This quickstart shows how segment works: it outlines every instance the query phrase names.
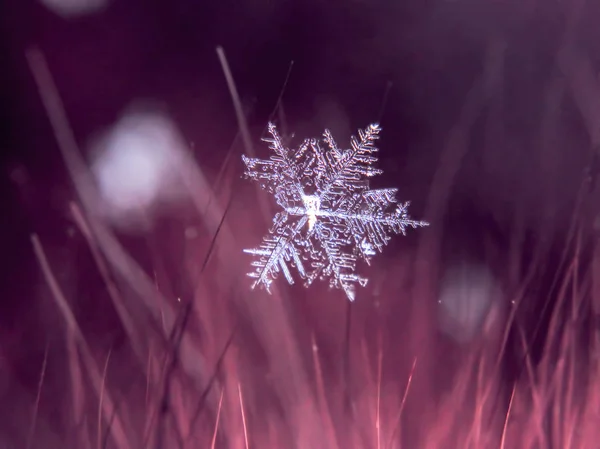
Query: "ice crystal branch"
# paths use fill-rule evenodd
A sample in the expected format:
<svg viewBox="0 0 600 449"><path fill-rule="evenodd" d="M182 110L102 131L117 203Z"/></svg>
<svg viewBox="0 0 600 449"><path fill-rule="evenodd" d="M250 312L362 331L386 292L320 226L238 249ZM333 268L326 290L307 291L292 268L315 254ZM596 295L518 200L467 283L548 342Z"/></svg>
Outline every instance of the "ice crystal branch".
<svg viewBox="0 0 600 449"><path fill-rule="evenodd" d="M377 253L381 252L393 234L406 234L406 229L427 226L427 222L411 220L407 211L410 202L396 203L396 188L369 189L368 178L381 174L382 170L373 167L377 161L375 141L379 138L380 126L373 124L358 132L358 137L352 137L350 149L340 149L329 130L325 130L322 140L306 139L296 150L286 147L275 126L269 122L268 129L270 137L264 139L273 153L268 160L242 156L246 167L245 176L258 182L261 187L273 195L281 210L275 215L272 226L259 247L243 251L255 256L252 266L256 269L248 275L254 279L252 288L259 286L268 290L280 271L291 285L295 282L290 271L293 266L308 287L316 279L329 280L330 287L342 289L352 302L355 298L355 285L367 285L367 279L356 273L357 260L362 259L368 264Z"/></svg>

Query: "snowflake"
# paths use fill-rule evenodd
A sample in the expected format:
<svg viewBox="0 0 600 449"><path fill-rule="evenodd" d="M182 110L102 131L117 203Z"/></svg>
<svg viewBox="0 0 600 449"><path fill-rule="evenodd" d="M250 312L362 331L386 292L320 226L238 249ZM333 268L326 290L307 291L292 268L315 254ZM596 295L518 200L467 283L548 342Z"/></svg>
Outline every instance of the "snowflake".
<svg viewBox="0 0 600 449"><path fill-rule="evenodd" d="M269 123L268 130L271 137L263 139L274 153L268 160L242 156L246 169L245 176L259 182L261 187L273 195L281 210L275 215L272 226L258 248L243 250L256 257L252 264L255 270L247 275L255 279L252 288L259 286L269 291L272 283L281 271L289 283L294 284L291 272L293 266L308 287L315 279L328 280L331 288L342 288L350 301L355 300L355 284L365 286L368 280L354 272L359 258L369 264L372 259L389 242L391 233L405 235L407 227L424 227L429 223L410 219L407 210L409 202L398 204L395 198L396 188L369 189L368 178L381 174L382 170L372 167L377 160L375 142L379 137L380 127L374 123L351 139L351 148L344 150L339 148L329 130L324 131L322 142L316 139L307 139L296 149L287 148L273 123Z"/></svg>

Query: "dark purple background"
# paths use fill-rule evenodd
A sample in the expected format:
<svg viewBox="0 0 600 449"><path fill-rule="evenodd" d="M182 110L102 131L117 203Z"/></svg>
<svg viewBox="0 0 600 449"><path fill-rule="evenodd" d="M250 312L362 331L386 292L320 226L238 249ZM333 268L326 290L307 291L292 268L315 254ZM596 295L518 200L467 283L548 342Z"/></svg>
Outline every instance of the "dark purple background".
<svg viewBox="0 0 600 449"><path fill-rule="evenodd" d="M380 183L399 187L401 199L412 199L416 217L423 209L428 187L449 131L457 119L469 88L482 71L486 49L492 39L506 39L503 91L496 93L473 128L471 147L458 176L446 221L445 250L479 253L481 236L491 232L500 248L508 242L509 225L517 214L525 212L525 221L535 241L541 218L538 206L545 202L553 203L553 222L548 224L550 240L561 240L590 151L589 137L576 104L568 94L560 105L560 131L554 144L561 159L551 162L549 171L541 167L538 146L539 123L545 112L546 89L555 77L562 77L555 60L572 2L466 0L410 1L212 1L113 1L106 11L85 18L62 20L38 3L5 1L0 8L0 112L1 145L3 206L0 245L0 338L5 356L21 374L28 389L35 384L44 342L53 331L34 326L45 309L36 302L45 290L30 248L29 233L37 232L71 269L64 270L75 291L85 295L91 279L76 279L81 240L68 238L67 204L74 194L24 55L28 46L37 45L46 56L78 141L84 148L89 139L113 123L134 99L152 99L164 106L189 142L193 142L204 171L216 172L237 129L233 107L214 47L223 45L257 142L279 95L292 60L294 65L283 98L288 124L298 135L317 134L326 126L342 136L379 119L383 128L380 161L386 173ZM578 24L574 45L590 59L594 71L600 62L600 37L597 31L600 3L589 2ZM502 127L495 141L487 142L484 135L490 114L495 114ZM494 159L482 162L483 144ZM383 105L388 82L392 86Z"/></svg>

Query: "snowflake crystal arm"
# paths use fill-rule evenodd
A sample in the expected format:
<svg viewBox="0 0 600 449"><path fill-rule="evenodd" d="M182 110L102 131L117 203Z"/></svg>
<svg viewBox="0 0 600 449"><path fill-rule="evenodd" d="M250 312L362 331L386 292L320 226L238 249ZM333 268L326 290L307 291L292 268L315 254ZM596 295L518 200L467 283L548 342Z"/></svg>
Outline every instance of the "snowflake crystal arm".
<svg viewBox="0 0 600 449"><path fill-rule="evenodd" d="M300 178L299 167L295 164L306 150L307 142L303 143L299 150L295 153L284 146L283 142L274 125L270 123L268 128L271 138L267 138L263 140L269 143L269 149L273 150L274 154L267 160L242 156L244 162L247 168L245 175L252 180L258 181L261 187L270 193L274 195L278 205L285 209L303 204L301 199L305 196L303 187Z"/></svg>
<svg viewBox="0 0 600 449"><path fill-rule="evenodd" d="M267 160L243 157L247 177L259 182L260 186L274 196L282 211L275 215L271 229L258 248L244 251L257 257L252 265L256 269L248 275L255 279L253 287L260 286L268 290L280 272L291 285L294 281L289 267L294 266L307 287L316 279L328 280L330 287L342 289L350 300L355 300L355 285L366 286L367 279L355 273L357 261L362 258L368 264L374 255L381 251L391 238L391 234L406 234L406 229L427 226L427 222L411 220L407 211L409 203L396 204L396 189L369 189L368 179L383 172L372 165L377 161L375 142L379 137L380 126L371 125L351 139L351 149L341 150L327 129L322 138L328 149L322 148L317 139L307 139L296 149L287 149L273 124L269 124L270 138L265 139L274 154Z"/></svg>
<svg viewBox="0 0 600 449"><path fill-rule="evenodd" d="M325 183L320 186L320 194L325 198L338 195L345 196L350 192L363 190L368 187L368 178L384 172L371 166L378 160L373 154L379 150L373 145L379 137L379 133L381 129L378 125L372 124L365 130L359 130L359 139L353 136L351 140L351 149L343 151L338 148L329 130L324 131L323 139L328 145L330 150L326 158L330 165L330 172L324 178Z"/></svg>
<svg viewBox="0 0 600 449"><path fill-rule="evenodd" d="M306 216L299 220L293 228L285 225L288 220L288 214L284 212L276 215L273 226L268 235L264 237L260 247L253 249L245 249L244 252L259 257L251 265L256 268L254 272L247 274L254 279L253 288L258 285L262 285L269 293L273 281L281 271L290 285L294 283L288 264L290 263L294 265L302 277L306 277L306 273L300 257L300 253L294 245L293 239L308 220Z"/></svg>

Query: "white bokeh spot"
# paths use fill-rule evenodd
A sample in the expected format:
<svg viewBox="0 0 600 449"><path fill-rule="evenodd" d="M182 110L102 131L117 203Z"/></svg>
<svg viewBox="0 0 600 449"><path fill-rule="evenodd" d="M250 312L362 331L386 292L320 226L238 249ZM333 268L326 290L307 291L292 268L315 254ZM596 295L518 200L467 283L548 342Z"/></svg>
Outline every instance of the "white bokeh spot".
<svg viewBox="0 0 600 449"><path fill-rule="evenodd" d="M476 337L481 331L487 316L493 305L499 298L500 289L497 282L487 267L481 265L462 262L450 268L447 272L442 283L438 304L438 313L440 330L458 342L465 343Z"/></svg>
<svg viewBox="0 0 600 449"><path fill-rule="evenodd" d="M126 116L115 125L99 142L95 148L96 157L93 164L93 168L103 205L103 211L112 217L123 218L135 213L147 210L156 203L169 197L178 173L178 165L182 151L181 141L170 121L165 117L155 114L146 113Z"/></svg>
<svg viewBox="0 0 600 449"><path fill-rule="evenodd" d="M105 9L108 4L108 0L40 0L47 8L56 14L64 18L72 18L97 13Z"/></svg>

